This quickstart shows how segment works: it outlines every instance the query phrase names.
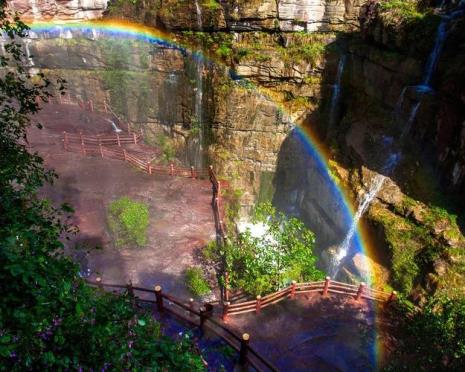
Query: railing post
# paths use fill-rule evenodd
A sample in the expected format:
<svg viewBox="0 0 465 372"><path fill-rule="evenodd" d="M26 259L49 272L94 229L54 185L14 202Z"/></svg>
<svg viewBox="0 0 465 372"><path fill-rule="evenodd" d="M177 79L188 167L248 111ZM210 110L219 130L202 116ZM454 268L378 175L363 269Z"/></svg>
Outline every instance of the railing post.
<svg viewBox="0 0 465 372"><path fill-rule="evenodd" d="M106 100L104 100L103 103L104 105L104 109L105 113L108 113L108 109Z"/></svg>
<svg viewBox="0 0 465 372"><path fill-rule="evenodd" d="M296 282L294 279L291 284L291 288L290 297L292 300L295 296L296 288Z"/></svg>
<svg viewBox="0 0 465 372"><path fill-rule="evenodd" d="M121 145L119 133L116 133L117 139L117 143L120 148L121 146Z"/></svg>
<svg viewBox="0 0 465 372"><path fill-rule="evenodd" d="M127 160L127 153L125 149L123 149L123 154L125 163Z"/></svg>
<svg viewBox="0 0 465 372"><path fill-rule="evenodd" d="M81 152L85 155L86 153L84 141L82 133L82 131L80 131L80 136L81 148Z"/></svg>
<svg viewBox="0 0 465 372"><path fill-rule="evenodd" d="M98 288L103 290L102 279L101 277L97 277L96 280L97 286Z"/></svg>
<svg viewBox="0 0 465 372"><path fill-rule="evenodd" d="M323 296L327 296L328 294L329 287L331 278L329 276L325 278L325 281L323 291Z"/></svg>
<svg viewBox="0 0 465 372"><path fill-rule="evenodd" d="M203 328L206 318L206 314L207 312L204 306L202 306L199 308L200 318L200 322L199 326L201 331L203 332Z"/></svg>
<svg viewBox="0 0 465 372"><path fill-rule="evenodd" d="M64 145L64 150L67 151L67 135L66 131L63 132L64 136L64 143L63 141Z"/></svg>
<svg viewBox="0 0 465 372"><path fill-rule="evenodd" d="M148 163L147 166L148 174L151 175L152 173L152 167L151 163Z"/></svg>
<svg viewBox="0 0 465 372"><path fill-rule="evenodd" d="M189 316L192 316L193 315L192 311L194 311L194 300L195 299L191 298L189 300L189 307L191 311L190 313L189 311Z"/></svg>
<svg viewBox="0 0 465 372"><path fill-rule="evenodd" d="M129 135L131 132L131 128L129 120L127 124L128 130Z"/></svg>
<svg viewBox="0 0 465 372"><path fill-rule="evenodd" d="M258 295L256 297L256 314L259 314L261 309L261 297L262 296Z"/></svg>
<svg viewBox="0 0 465 372"><path fill-rule="evenodd" d="M134 131L133 136L134 144L137 144L137 136L135 132Z"/></svg>
<svg viewBox="0 0 465 372"><path fill-rule="evenodd" d="M104 157L102 145L100 141L100 138L99 141L99 148L102 159Z"/></svg>
<svg viewBox="0 0 465 372"><path fill-rule="evenodd" d="M223 304L223 308L222 319L224 323L227 323L228 317L228 315L230 303L229 301L225 301Z"/></svg>
<svg viewBox="0 0 465 372"><path fill-rule="evenodd" d="M170 175L173 176L174 176L174 166L171 162L170 167Z"/></svg>
<svg viewBox="0 0 465 372"><path fill-rule="evenodd" d="M356 300L359 301L361 299L364 292L364 289L366 285L366 283L362 282L361 282L358 289L356 297Z"/></svg>
<svg viewBox="0 0 465 372"><path fill-rule="evenodd" d="M93 101L91 100L89 100L89 108L90 112L94 112L94 110Z"/></svg>
<svg viewBox="0 0 465 372"><path fill-rule="evenodd" d="M229 273L226 271L224 275L224 289L225 301L229 301L230 294L229 291Z"/></svg>
<svg viewBox="0 0 465 372"><path fill-rule="evenodd" d="M192 166L190 167L191 171L191 178L195 179L193 178L195 178L195 174L194 167Z"/></svg>
<svg viewBox="0 0 465 372"><path fill-rule="evenodd" d="M247 356L248 352L248 345L250 340L250 336L247 332L242 335L241 342L239 359L239 363L242 367L243 366L246 364L247 364L248 358Z"/></svg>
<svg viewBox="0 0 465 372"><path fill-rule="evenodd" d="M396 300L397 296L397 292L396 291L392 291L387 301L387 303L390 303Z"/></svg>
<svg viewBox="0 0 465 372"><path fill-rule="evenodd" d="M154 288L156 299L156 303L157 309L159 312L163 312L163 306L164 308L163 299L162 290L161 286L156 285Z"/></svg>

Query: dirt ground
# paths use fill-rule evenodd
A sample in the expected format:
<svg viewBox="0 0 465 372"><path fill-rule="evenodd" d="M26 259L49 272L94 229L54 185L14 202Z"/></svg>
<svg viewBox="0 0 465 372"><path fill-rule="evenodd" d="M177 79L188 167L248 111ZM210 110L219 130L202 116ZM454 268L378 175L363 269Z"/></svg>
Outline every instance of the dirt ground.
<svg viewBox="0 0 465 372"><path fill-rule="evenodd" d="M62 131L78 133L81 129L85 134L112 133L111 125L104 114L84 112L76 106L66 105L46 105L37 118L44 126L43 130L33 129L29 132L28 137L32 149L38 151L45 160L46 167L55 169L59 177L53 186L46 186L43 190L44 195L57 203L68 202L75 210L74 221L81 230L67 245L67 249L81 264L83 270L90 269L91 277L101 276L104 282L124 284L131 280L136 285L149 288L160 284L165 292L185 298L191 297L184 286L183 273L186 268L195 265L194 252L216 237L211 203L211 186L208 180L199 180L146 174L121 161L94 157L86 157L76 153L64 152L62 142ZM106 222L106 208L110 202L122 196L126 196L149 204L150 220L147 246L143 248L116 249ZM76 245L80 247L78 251L72 248Z"/></svg>
<svg viewBox="0 0 465 372"><path fill-rule="evenodd" d="M289 299L261 310L261 314L249 313L229 317L228 326L240 334L249 333L251 337L250 344L280 370L285 371L310 371L314 372L347 371L371 371L376 369L374 358L374 343L376 335L374 322L375 316L375 310L372 303L363 301L359 303L345 296L331 295L325 298L318 294L313 295L297 295L295 299Z"/></svg>

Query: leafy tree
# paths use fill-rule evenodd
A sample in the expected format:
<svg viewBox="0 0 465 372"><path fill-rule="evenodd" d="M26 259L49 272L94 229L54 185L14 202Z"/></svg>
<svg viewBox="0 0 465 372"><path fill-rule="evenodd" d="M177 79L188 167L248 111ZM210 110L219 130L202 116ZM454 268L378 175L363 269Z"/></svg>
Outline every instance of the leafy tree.
<svg viewBox="0 0 465 372"><path fill-rule="evenodd" d="M292 280L301 281L321 280L325 274L316 267L316 257L313 252L314 242L314 234L304 226L302 222L295 218L288 218L282 213L276 211L270 203L262 203L256 209L252 221L257 226L261 228L263 234L255 235L249 230L238 235L237 239L225 250L226 256L226 261L230 275L232 285L243 289L252 294L266 294L289 284Z"/></svg>
<svg viewBox="0 0 465 372"><path fill-rule="evenodd" d="M46 370L107 370L203 370L199 356L192 352L192 344L187 340L174 342L160 335L159 325L151 318L150 314L135 313L126 297L117 297L88 287L78 275L78 268L63 253L63 245L59 239L74 231L73 227L66 224L66 215L73 211L69 206L53 207L45 200L38 199L37 190L46 182L51 182L55 176L53 172L44 170L43 161L38 154L31 154L27 148L27 129L30 124L29 117L40 109L35 99L46 101L50 95L46 90L51 84L40 74L33 79L22 63L24 57L19 40L27 34L27 27L17 18L5 11L5 1L0 1L0 29L10 40L5 46L6 54L0 57L0 188L0 371Z"/></svg>
<svg viewBox="0 0 465 372"><path fill-rule="evenodd" d="M393 354L392 359L386 370L393 371L462 371L465 364L465 298L431 297L422 309L414 309L405 302L400 301L392 316L396 319L403 319L397 329L400 333L398 337L397 349Z"/></svg>

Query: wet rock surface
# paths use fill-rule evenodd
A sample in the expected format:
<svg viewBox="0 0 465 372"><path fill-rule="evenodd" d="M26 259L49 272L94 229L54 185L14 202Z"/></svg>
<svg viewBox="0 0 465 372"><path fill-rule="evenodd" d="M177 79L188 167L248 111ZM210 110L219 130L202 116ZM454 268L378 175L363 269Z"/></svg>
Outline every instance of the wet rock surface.
<svg viewBox="0 0 465 372"><path fill-rule="evenodd" d="M184 285L184 270L197 264L194 252L216 237L211 203L211 186L208 180L196 180L166 176L151 176L135 169L122 161L87 157L74 153L64 152L62 145L62 131L66 130L70 132L82 130L86 133L111 133L111 126L98 114L92 114L88 123L80 120L81 111L77 106L61 105L47 105L44 110L38 117L44 124L44 130L31 130L29 137L32 148L44 157L46 166L55 169L59 177L53 186L46 186L41 193L56 203L68 202L76 209L72 222L78 224L81 231L66 244L68 254L75 255L75 248L86 252L84 261L87 265L93 278L101 275L103 282L125 284L131 279L134 285L150 288L160 284L167 293L186 298L191 297ZM106 208L110 202L122 196L126 196L145 203L149 206L150 220L147 245L143 248L131 247L120 249L114 247L113 239L107 225Z"/></svg>

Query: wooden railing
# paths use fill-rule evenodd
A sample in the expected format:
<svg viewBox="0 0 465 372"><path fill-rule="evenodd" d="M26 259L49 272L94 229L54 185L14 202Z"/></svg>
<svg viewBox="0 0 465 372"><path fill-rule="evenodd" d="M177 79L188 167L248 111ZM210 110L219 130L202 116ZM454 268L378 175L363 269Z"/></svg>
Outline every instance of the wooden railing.
<svg viewBox="0 0 465 372"><path fill-rule="evenodd" d="M155 158L145 159L140 156L120 147L125 144L138 144L142 139L142 135L134 133L129 134L99 135L92 136L80 134L74 134L63 132L63 138L64 150L72 152L78 152L84 155L97 156L104 158L108 158L122 160L149 174L159 174L191 178L206 178L212 174L212 169L199 169L176 166L172 164L166 166L160 165L153 165L152 162Z"/></svg>
<svg viewBox="0 0 465 372"><path fill-rule="evenodd" d="M213 195L212 202L213 212L214 210L215 225L218 236L221 241L220 243L224 243L227 238L226 232L226 228L223 219L223 215L221 207L221 186L222 188L221 182L217 177L213 170L213 166L209 166L209 175L212 186Z"/></svg>
<svg viewBox="0 0 465 372"><path fill-rule="evenodd" d="M365 283L361 283L356 285L333 281L328 277L323 281L304 283L296 283L294 280L289 286L274 293L261 297L259 294L254 300L231 304L230 302L224 302L223 307L223 320L227 321L228 316L233 315L237 315L251 312L260 313L261 309L289 298L294 298L297 294L310 293L319 293L325 297L330 293L349 296L358 301L362 299L366 299L384 303L389 303L395 300L396 296L396 291L389 293L367 287Z"/></svg>
<svg viewBox="0 0 465 372"><path fill-rule="evenodd" d="M111 288L128 291L127 292L133 306L143 303L152 304L154 310L160 313L168 312L190 323L200 327L202 331L207 328L214 332L239 353L239 364L243 366L249 364L258 371L277 371L276 367L253 348L249 345L250 339L250 335L246 333L239 335L226 327L213 317L213 306L207 303L199 306L195 304L193 299L189 299L187 302L162 292L161 286L155 286L153 290L140 287L134 287L130 281L127 285L108 284L101 281L101 278L96 278L96 281L87 281L87 283L100 289ZM153 295L153 300L137 298L136 292L149 293Z"/></svg>

